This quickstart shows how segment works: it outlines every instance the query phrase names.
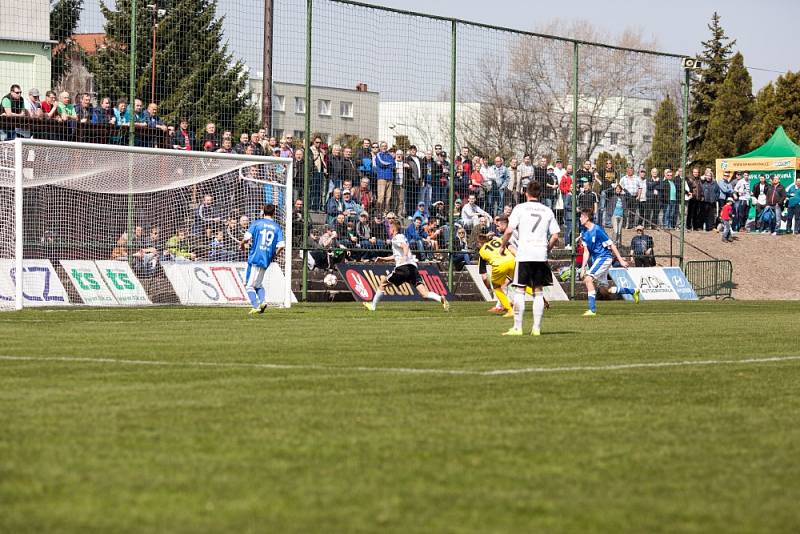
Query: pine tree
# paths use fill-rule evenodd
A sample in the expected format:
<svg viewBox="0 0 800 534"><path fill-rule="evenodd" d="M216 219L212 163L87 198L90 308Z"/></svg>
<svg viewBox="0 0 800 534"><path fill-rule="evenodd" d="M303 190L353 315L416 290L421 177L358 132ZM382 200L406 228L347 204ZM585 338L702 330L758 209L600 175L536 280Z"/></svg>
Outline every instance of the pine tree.
<svg viewBox="0 0 800 534"><path fill-rule="evenodd" d="M159 104L161 117L167 122L175 123L182 116L186 116L195 129L200 130L208 122L216 122L219 129L251 129L256 125L257 111L250 101L247 72L242 61L234 61L223 39L222 19L216 16L217 0L175 0L164 17L157 22L155 61L156 65L155 101ZM103 3L101 9L106 19L106 48L100 50L90 63L98 93L103 96L117 98L129 95L131 0L117 0L114 11ZM136 30L137 37L136 56L136 95L145 101L150 101L152 74L153 16L151 10L141 9L137 11Z"/></svg>
<svg viewBox="0 0 800 534"><path fill-rule="evenodd" d="M755 108L752 133L752 146L756 148L768 140L778 126L783 125L788 136L795 142L800 142L800 73L787 72L768 84L758 92L755 101Z"/></svg>
<svg viewBox="0 0 800 534"><path fill-rule="evenodd" d="M70 55L77 51L78 47L71 37L75 34L83 7L83 0L51 0L50 25L50 38L57 42L54 46L51 61L51 86L55 87L65 75L69 73L71 68Z"/></svg>
<svg viewBox="0 0 800 534"><path fill-rule="evenodd" d="M673 101L668 96L661 102L654 118L655 126L651 152L645 163L647 170L655 167L661 169L679 169L682 155L682 128L677 109Z"/></svg>
<svg viewBox="0 0 800 534"><path fill-rule="evenodd" d="M709 165L709 161L698 159L699 153L705 138L711 111L719 90L726 77L728 66L728 61L736 41L727 37L720 23L720 15L715 12L708 27L711 33L711 40L702 42L703 51L700 55L703 66L699 79L692 81L690 103L688 146L690 162L694 165L704 166Z"/></svg>
<svg viewBox="0 0 800 534"><path fill-rule="evenodd" d="M711 112L704 141L699 152L698 159L713 162L718 158L731 157L745 153L749 151L752 137L751 131L754 114L754 98L752 94L752 78L745 67L742 54L737 52L733 57L730 63L727 75L719 91Z"/></svg>

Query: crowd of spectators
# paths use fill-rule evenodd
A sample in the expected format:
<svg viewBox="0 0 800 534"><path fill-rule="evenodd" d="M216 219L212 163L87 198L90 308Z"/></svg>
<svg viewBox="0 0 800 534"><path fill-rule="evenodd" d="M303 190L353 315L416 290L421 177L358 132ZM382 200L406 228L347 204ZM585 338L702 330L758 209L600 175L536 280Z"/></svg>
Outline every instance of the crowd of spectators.
<svg viewBox="0 0 800 534"><path fill-rule="evenodd" d="M726 173L716 180L710 168L701 176L697 167L684 182L678 170L627 166L622 173L609 159L599 168L589 159L577 169L557 158L551 161L545 155L487 159L464 146L452 160L439 143L422 151L412 144L406 149L364 138L357 148L339 144L327 145L320 136L313 136L307 152L291 134L279 139L262 130L234 134L209 121L197 137L187 117L180 117L176 126L165 124L159 115L158 104L135 99L132 106L123 98L114 103L106 96L93 103L91 94L77 94L45 92L44 99L36 87L24 92L16 83L0 101L0 140L22 136L88 141L78 133L88 127L96 142L127 144L133 126L135 145L211 152L277 156L294 158L293 181L295 208L292 219L296 247L303 246L304 165L309 163L309 209L319 217L312 217L307 244L312 248L336 250L335 257L369 261L387 249L388 224L395 219L402 221L409 244L421 259L440 259L439 250L447 250L452 230L458 266L471 262L479 233L495 231L496 218L524 200L524 191L532 180L542 184L542 202L553 209L564 230L564 244L568 249L572 239L572 214L587 207L593 211L595 223L605 226L618 245L622 243L624 229L677 229L680 194L686 195L686 230L714 230L721 221L722 208L730 198L734 204L727 215L732 233L747 229L775 234L780 230L783 211L787 207L788 232L800 233L800 179L788 189L762 175L751 189L748 173ZM134 236L130 247L124 233L115 247L116 257L126 257L134 248L143 271L158 260L189 261L197 259L232 261L245 257L238 248L248 215L224 214L215 206L213 195L207 195L198 203L195 224L178 230L165 242L146 246L148 237ZM755 206L755 217L748 222L751 204ZM450 184L455 192L450 206ZM105 135L97 137L98 127Z"/></svg>
<svg viewBox="0 0 800 534"><path fill-rule="evenodd" d="M747 171L741 172L724 171L722 176L715 179L712 169L707 168L701 176L699 168L694 168L686 181L685 190L687 205L686 230L691 231L713 231L722 229L731 233L744 232L766 233L773 235L783 232L796 235L800 234L800 173L796 174L794 182L786 188L781 183L778 175L759 174L756 181ZM783 231L784 218L786 223ZM728 209L723 210L728 203Z"/></svg>

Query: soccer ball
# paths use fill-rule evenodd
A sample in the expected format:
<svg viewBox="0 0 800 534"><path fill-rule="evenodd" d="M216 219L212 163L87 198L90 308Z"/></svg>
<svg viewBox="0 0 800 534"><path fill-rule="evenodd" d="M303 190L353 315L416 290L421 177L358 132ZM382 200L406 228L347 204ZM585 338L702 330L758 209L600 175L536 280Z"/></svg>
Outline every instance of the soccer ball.
<svg viewBox="0 0 800 534"><path fill-rule="evenodd" d="M331 287L335 286L338 280L335 274L329 273L323 278L323 282L324 282L326 286Z"/></svg>

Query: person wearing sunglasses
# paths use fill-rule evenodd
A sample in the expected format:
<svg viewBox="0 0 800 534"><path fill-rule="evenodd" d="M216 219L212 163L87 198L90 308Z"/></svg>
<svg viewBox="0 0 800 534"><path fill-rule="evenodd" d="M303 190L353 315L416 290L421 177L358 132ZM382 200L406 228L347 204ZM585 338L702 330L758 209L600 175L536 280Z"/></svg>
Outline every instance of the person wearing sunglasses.
<svg viewBox="0 0 800 534"><path fill-rule="evenodd" d="M15 84L10 87L10 92L0 100L0 115L7 117L18 117L20 118L25 116L25 105L22 96L22 92L19 85ZM0 130L0 140L10 140L15 138L17 133L17 129L9 129L7 130Z"/></svg>

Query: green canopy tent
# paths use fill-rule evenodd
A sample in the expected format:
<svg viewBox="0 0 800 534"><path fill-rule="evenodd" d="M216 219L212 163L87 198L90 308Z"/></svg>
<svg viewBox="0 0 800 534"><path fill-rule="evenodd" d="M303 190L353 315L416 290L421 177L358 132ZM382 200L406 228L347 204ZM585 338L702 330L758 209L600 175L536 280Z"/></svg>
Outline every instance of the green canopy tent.
<svg viewBox="0 0 800 534"><path fill-rule="evenodd" d="M800 147L789 138L785 132L783 126L779 126L767 142L754 150L745 154L730 158L716 160L717 176L721 177L724 171L737 172L742 172L746 171L750 173L750 186L751 190L761 175L766 175L768 183L773 176L778 176L782 184L787 187L793 182L800 165ZM750 217L755 217L755 206L750 211Z"/></svg>

